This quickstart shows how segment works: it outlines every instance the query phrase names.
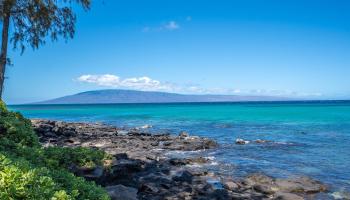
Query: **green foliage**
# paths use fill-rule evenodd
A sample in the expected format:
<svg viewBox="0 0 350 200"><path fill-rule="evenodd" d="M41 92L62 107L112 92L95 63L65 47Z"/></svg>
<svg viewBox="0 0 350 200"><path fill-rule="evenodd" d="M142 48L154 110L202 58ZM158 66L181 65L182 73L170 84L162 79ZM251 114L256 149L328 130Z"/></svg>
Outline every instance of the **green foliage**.
<svg viewBox="0 0 350 200"><path fill-rule="evenodd" d="M46 163L51 163L51 166L54 167L58 166L67 168L68 167L73 163L78 166L81 167L94 167L97 165L101 165L103 164L103 160L107 158L108 157L106 153L102 151L88 148L84 148L80 147L72 149L73 148L71 148L70 148L48 147L43 153L46 159Z"/></svg>
<svg viewBox="0 0 350 200"><path fill-rule="evenodd" d="M54 195L55 191L55 183L52 178L45 175L49 172L44 168L31 168L28 162L21 160L13 161L9 159L4 155L0 153L0 187L2 192L0 194L0 199L49 199Z"/></svg>
<svg viewBox="0 0 350 200"><path fill-rule="evenodd" d="M105 152L87 148L70 148L54 147L44 148L39 144L38 139L31 127L31 122L18 113L7 111L6 106L0 102L0 198L5 200L20 199L35 199L39 200L43 199L60 200L83 200L87 199L94 200L105 200L109 199L107 193L99 186L80 177L77 177L68 171L68 167L74 165L80 167L93 167L97 165L101 165L108 156Z"/></svg>
<svg viewBox="0 0 350 200"><path fill-rule="evenodd" d="M5 110L6 111L0 113L0 133L2 137L4 137L9 140L21 145L34 146L38 146L39 144L38 139L31 127L31 122L27 119L26 119L19 113L12 112L8 112Z"/></svg>
<svg viewBox="0 0 350 200"><path fill-rule="evenodd" d="M7 111L7 110L6 106L4 102L0 100L0 112L3 112Z"/></svg>
<svg viewBox="0 0 350 200"><path fill-rule="evenodd" d="M68 39L74 37L75 29L76 17L72 9L73 7L73 2L81 6L83 9L88 10L91 4L90 0L65 0L61 1L51 0L37 0L33 1L23 0L4 0L0 4L0 15L1 19L7 15L11 15L12 31L11 41L16 49L18 46L23 52L26 46L29 46L36 50L41 45L45 43L45 39L50 38L54 41L60 36L67 40Z"/></svg>
<svg viewBox="0 0 350 200"><path fill-rule="evenodd" d="M34 166L29 162L22 158L16 158L0 153L0 191L0 199L29 199L42 200L50 199L65 200L84 199L99 200L97 199L107 200L108 196L102 188L97 186L92 182L86 182L83 178L77 177L63 169L59 170L51 170L45 167Z"/></svg>
<svg viewBox="0 0 350 200"><path fill-rule="evenodd" d="M76 148L60 147L53 147L43 148L31 147L20 145L16 145L12 142L8 140L0 139L0 150L6 148L7 150L12 149L7 153L14 157L22 157L34 164L38 166L45 166L51 169L59 169L63 168L67 169L73 166L80 167L85 167L92 168L98 165L103 165L103 160L109 159L109 155L102 151L93 149L80 147Z"/></svg>

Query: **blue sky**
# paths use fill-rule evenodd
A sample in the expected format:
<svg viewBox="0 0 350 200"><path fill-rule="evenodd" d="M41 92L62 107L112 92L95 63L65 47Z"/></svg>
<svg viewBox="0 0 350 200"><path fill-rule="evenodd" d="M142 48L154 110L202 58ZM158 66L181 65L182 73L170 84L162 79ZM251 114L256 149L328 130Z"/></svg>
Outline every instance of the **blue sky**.
<svg viewBox="0 0 350 200"><path fill-rule="evenodd" d="M318 0L239 0L216 1L190 0L149 0L145 1L127 0L122 1L112 0L95 0L89 13L76 8L78 20L75 38L66 43L62 40L54 43L50 42L36 51L28 50L21 56L19 51L10 51L10 57L15 65L8 67L4 98L9 103L23 103L43 100L95 89L115 88L162 91L184 93L209 93L222 94L291 96L301 98L323 99L350 98L350 1Z"/></svg>

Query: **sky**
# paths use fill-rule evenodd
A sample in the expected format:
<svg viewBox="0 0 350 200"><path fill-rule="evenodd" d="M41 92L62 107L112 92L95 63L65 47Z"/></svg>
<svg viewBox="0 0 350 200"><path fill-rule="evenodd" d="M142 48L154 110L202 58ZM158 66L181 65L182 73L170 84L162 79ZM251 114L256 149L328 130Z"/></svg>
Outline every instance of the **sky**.
<svg viewBox="0 0 350 200"><path fill-rule="evenodd" d="M171 92L190 94L223 94L283 96L307 99L350 99L350 1L344 0L189 0L94 0L90 11L86 12L78 7L74 8L77 15L76 33L74 39L68 41L48 42L38 50L33 51L29 47L22 55L11 47L9 55L14 65L7 68L4 98L8 104L15 104L35 102L91 90L104 89L129 89Z"/></svg>

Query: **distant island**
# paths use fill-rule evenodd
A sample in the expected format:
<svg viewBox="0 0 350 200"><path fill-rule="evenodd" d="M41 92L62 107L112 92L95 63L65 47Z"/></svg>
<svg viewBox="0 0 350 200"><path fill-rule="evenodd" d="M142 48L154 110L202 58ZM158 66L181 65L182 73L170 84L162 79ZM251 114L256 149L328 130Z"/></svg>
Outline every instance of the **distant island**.
<svg viewBox="0 0 350 200"><path fill-rule="evenodd" d="M286 101L292 99L284 97L264 96L252 96L230 95L192 95L171 93L163 92L158 92L142 91L130 90L110 89L108 90L101 90L89 91L67 96L45 101L34 103L37 104L100 104L123 103L178 103L201 102L231 102L254 101Z"/></svg>

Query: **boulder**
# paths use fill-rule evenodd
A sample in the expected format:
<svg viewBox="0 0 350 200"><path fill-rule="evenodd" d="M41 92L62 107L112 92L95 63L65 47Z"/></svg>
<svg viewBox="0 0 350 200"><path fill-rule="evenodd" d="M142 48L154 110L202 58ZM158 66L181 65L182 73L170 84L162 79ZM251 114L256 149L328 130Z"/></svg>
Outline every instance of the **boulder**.
<svg viewBox="0 0 350 200"><path fill-rule="evenodd" d="M190 174L190 172L186 170L182 172L181 175L175 176L174 175L173 180L179 182L183 182L192 183L193 176L191 172Z"/></svg>
<svg viewBox="0 0 350 200"><path fill-rule="evenodd" d="M269 185L268 185L257 184L253 186L253 189L258 192L264 194L271 195L269 194L274 194L275 192L273 188Z"/></svg>
<svg viewBox="0 0 350 200"><path fill-rule="evenodd" d="M58 136L56 134L50 131L46 132L44 132L43 135L45 137L51 138L55 138Z"/></svg>
<svg viewBox="0 0 350 200"><path fill-rule="evenodd" d="M301 194L312 194L326 191L328 189L323 184L310 178L306 177L302 177L291 179L274 179L265 175L261 174L254 174L247 177L243 182L247 188L252 188L256 191L265 194L272 194L276 192L290 193Z"/></svg>
<svg viewBox="0 0 350 200"><path fill-rule="evenodd" d="M67 137L72 137L76 135L76 131L73 129L67 129L63 131L62 134Z"/></svg>
<svg viewBox="0 0 350 200"><path fill-rule="evenodd" d="M259 184L262 185L272 185L274 182L273 178L267 176L262 174L253 174L249 176L244 180L245 185L247 185L251 186Z"/></svg>
<svg viewBox="0 0 350 200"><path fill-rule="evenodd" d="M137 200L137 194L138 190L136 188L128 187L127 187L123 185L116 185L114 186L109 186L105 188L107 192L108 193L112 200Z"/></svg>
<svg viewBox="0 0 350 200"><path fill-rule="evenodd" d="M217 189L213 191L210 195L209 199L221 200L225 200L230 199L230 198L227 191L223 189Z"/></svg>
<svg viewBox="0 0 350 200"><path fill-rule="evenodd" d="M323 192L327 190L326 186L325 186L319 182L307 177L299 177L301 178L282 180L284 179L277 179L275 182L277 189L284 192L298 193L302 193L311 194L316 193Z"/></svg>
<svg viewBox="0 0 350 200"><path fill-rule="evenodd" d="M276 193L275 198L273 199L278 200L304 200L304 198L298 195L290 193L286 193L280 192L282 193L278 192L280 193Z"/></svg>
<svg viewBox="0 0 350 200"><path fill-rule="evenodd" d="M128 159L128 155L125 153L117 153L119 154L115 154L114 156L117 160Z"/></svg>
<svg viewBox="0 0 350 200"><path fill-rule="evenodd" d="M139 192L148 193L154 194L158 192L160 190L157 187L150 183L145 183L141 185L139 189Z"/></svg>
<svg viewBox="0 0 350 200"><path fill-rule="evenodd" d="M232 181L227 181L223 183L223 187L228 190L233 191L237 190L238 188L239 190L239 185L236 183Z"/></svg>
<svg viewBox="0 0 350 200"><path fill-rule="evenodd" d="M179 137L181 138L185 138L190 136L189 135L187 132L183 131L179 133Z"/></svg>
<svg viewBox="0 0 350 200"><path fill-rule="evenodd" d="M112 171L113 175L118 176L127 176L131 174L131 173L135 173L141 171L143 167L142 162L139 160L125 159L121 159L113 162L112 167Z"/></svg>

